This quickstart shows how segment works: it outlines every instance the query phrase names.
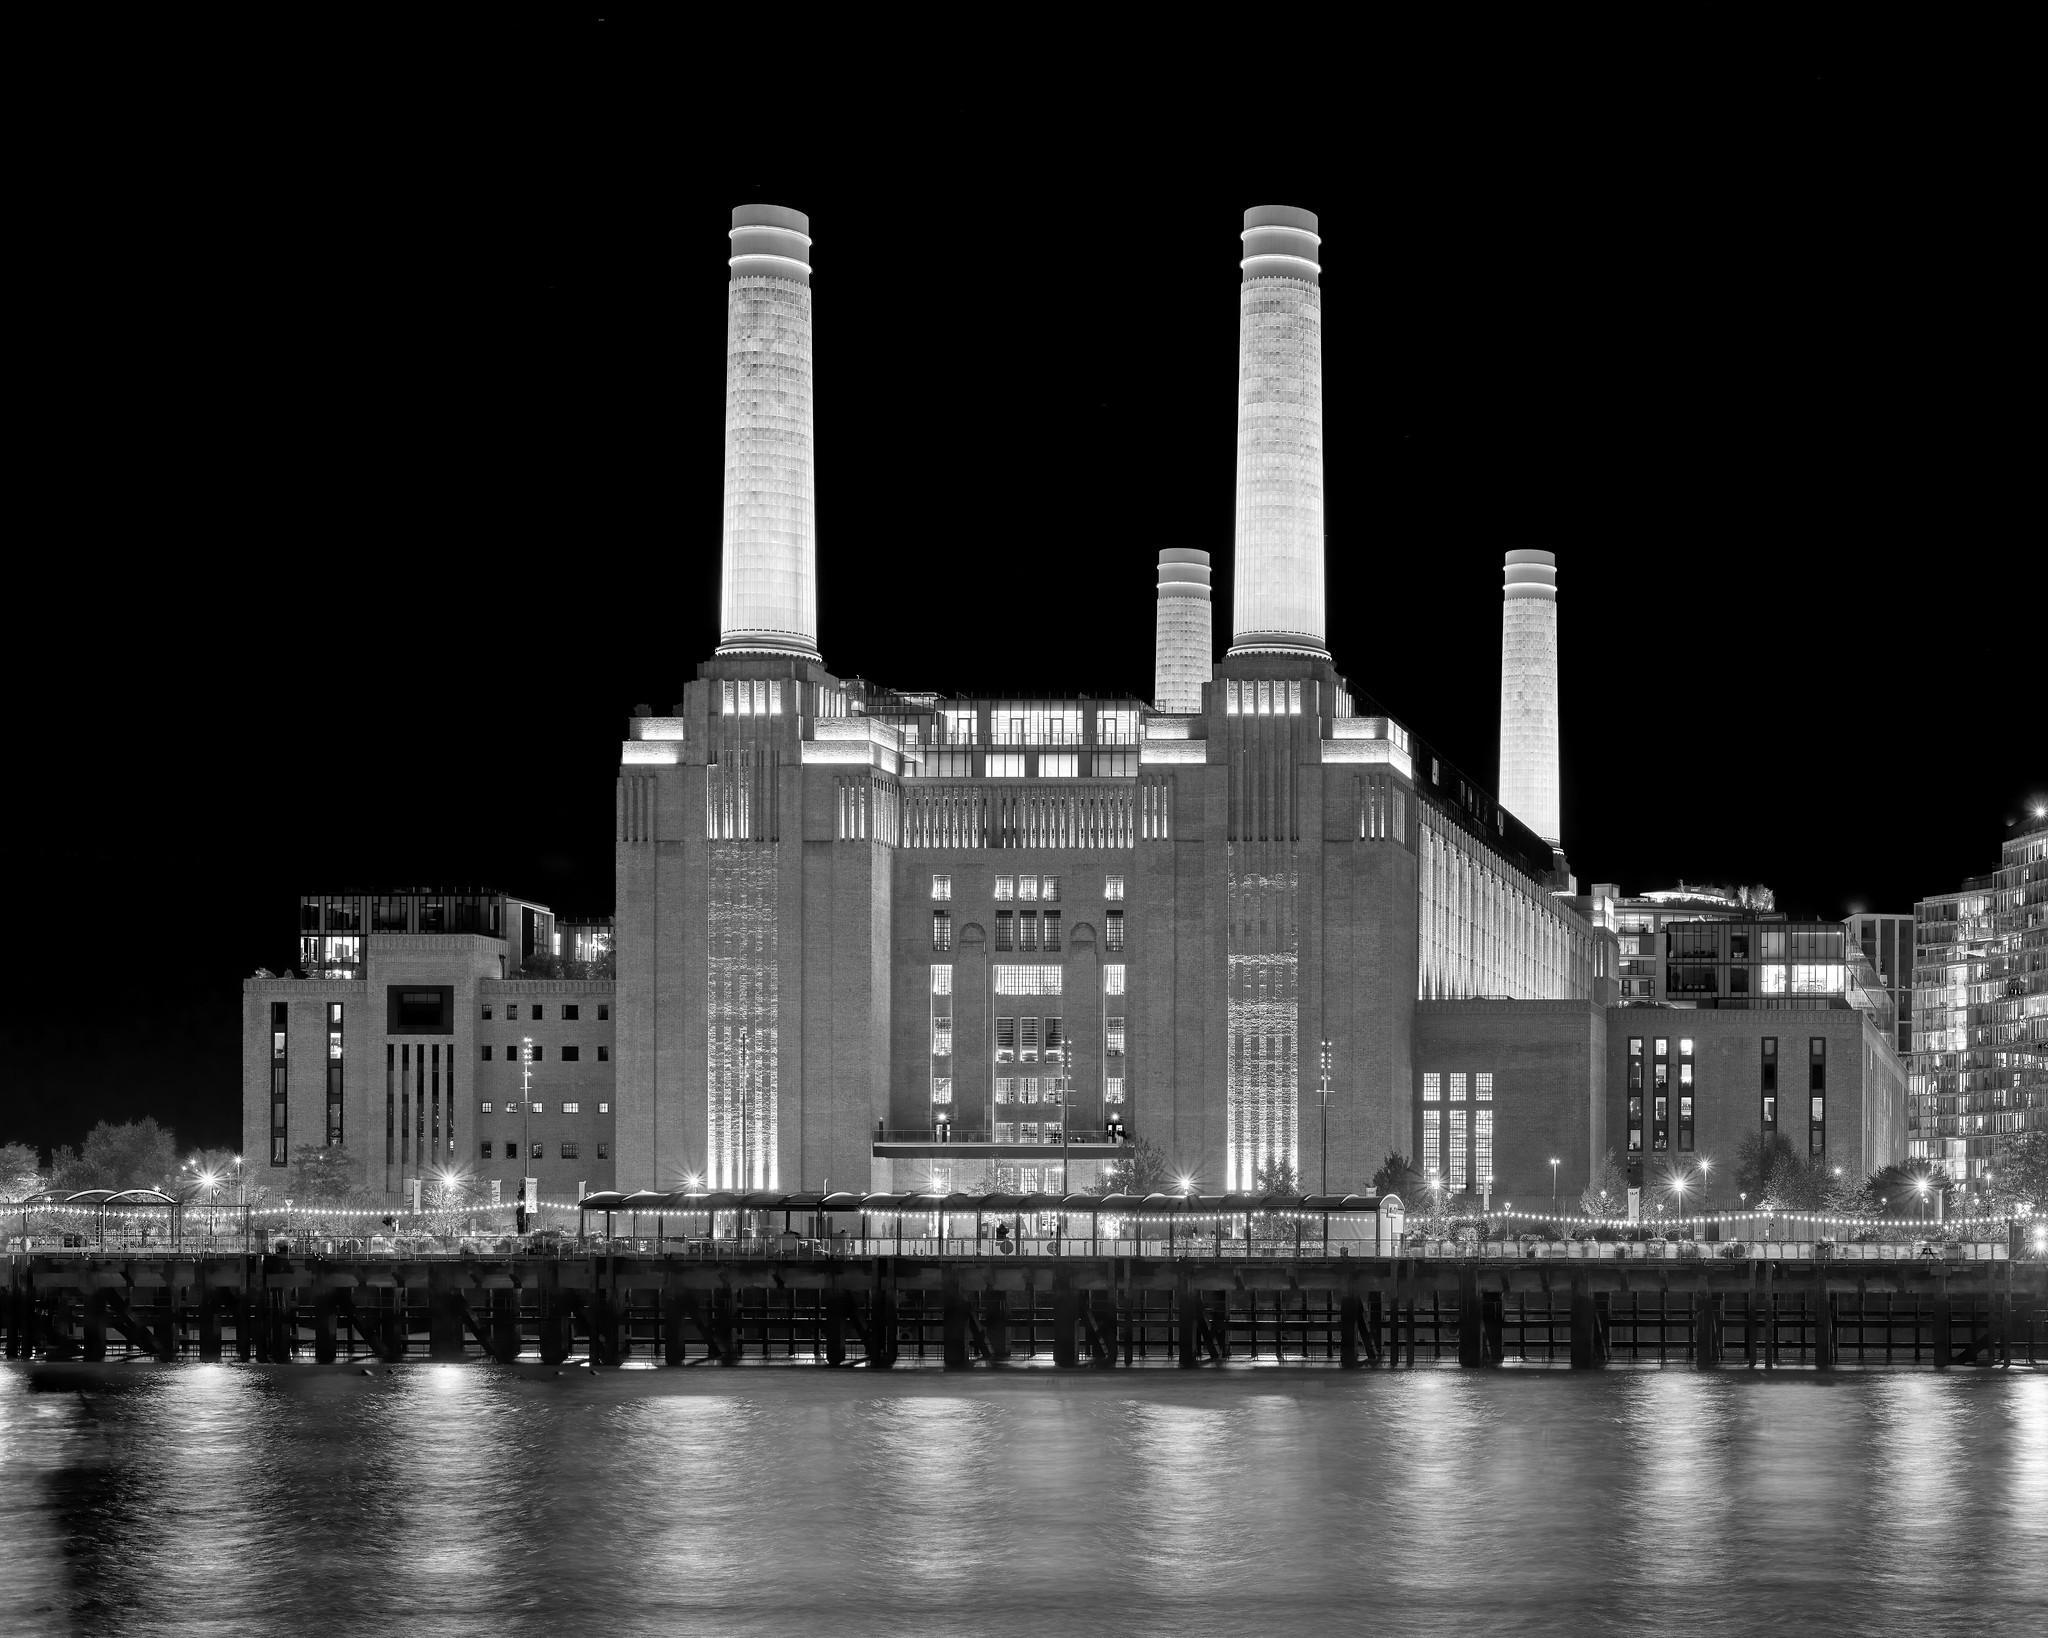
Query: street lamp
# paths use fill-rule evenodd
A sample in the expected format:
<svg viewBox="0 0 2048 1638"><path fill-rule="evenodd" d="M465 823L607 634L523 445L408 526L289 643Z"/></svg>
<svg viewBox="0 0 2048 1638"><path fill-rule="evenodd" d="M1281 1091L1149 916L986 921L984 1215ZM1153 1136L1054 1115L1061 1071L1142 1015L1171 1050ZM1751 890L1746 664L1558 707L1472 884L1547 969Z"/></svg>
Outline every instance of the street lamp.
<svg viewBox="0 0 2048 1638"><path fill-rule="evenodd" d="M1559 1157L1550 1157L1549 1164L1553 1174L1552 1207L1553 1216L1557 1214L1558 1178Z"/></svg>
<svg viewBox="0 0 2048 1638"><path fill-rule="evenodd" d="M1711 1211L1711 1185L1710 1180L1712 1163L1710 1158L1702 1157L1699 1162L1701 1174L1702 1204L1703 1212Z"/></svg>

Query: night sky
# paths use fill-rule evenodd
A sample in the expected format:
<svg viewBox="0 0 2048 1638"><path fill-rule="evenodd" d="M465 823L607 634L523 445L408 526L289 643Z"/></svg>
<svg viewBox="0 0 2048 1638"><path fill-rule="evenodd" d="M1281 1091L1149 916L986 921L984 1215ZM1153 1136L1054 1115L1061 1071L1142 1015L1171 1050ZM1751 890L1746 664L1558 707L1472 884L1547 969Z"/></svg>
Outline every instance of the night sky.
<svg viewBox="0 0 2048 1638"><path fill-rule="evenodd" d="M919 690L1150 693L1155 550L1200 545L1216 557L1218 647L1228 640L1238 228L1246 204L1283 201L1323 217L1330 639L1340 670L1485 783L1495 778L1501 551L1537 545L1559 554L1565 841L1580 882L1764 881L1795 915L1901 909L1993 866L2005 825L2048 779L2040 720L2039 518L2019 503L2033 370L2019 348L2027 183L1998 98L1806 49L1554 40L1364 49L1339 85L1265 102L1272 64L1186 73L1140 50L948 63L879 37L766 69L674 8L653 16L565 11L343 34L335 17L166 36L60 66L76 93L25 216L38 290L37 434L16 493L45 493L14 545L36 567L12 606L17 930L9 948L0 1141L75 1142L95 1119L154 1114L188 1143L236 1141L240 979L291 962L299 891L417 881L492 883L578 913L612 909L612 780L631 706L668 707L716 642L726 225L732 204L760 198L810 212L814 244L821 647L832 668Z"/></svg>

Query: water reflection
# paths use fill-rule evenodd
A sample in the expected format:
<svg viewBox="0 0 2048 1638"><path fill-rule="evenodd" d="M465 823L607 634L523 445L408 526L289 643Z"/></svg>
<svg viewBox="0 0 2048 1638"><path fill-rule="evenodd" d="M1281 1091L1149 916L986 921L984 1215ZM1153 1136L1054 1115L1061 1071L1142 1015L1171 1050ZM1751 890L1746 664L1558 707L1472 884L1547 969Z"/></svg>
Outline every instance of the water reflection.
<svg viewBox="0 0 2048 1638"><path fill-rule="evenodd" d="M653 1371L590 1375L471 1366L329 1371L227 1366L8 1369L0 1374L0 1607L42 1631L120 1631L145 1610L151 1632L321 1631L499 1633L583 1624L664 1633L1186 1633L1295 1625L1515 1631L1745 1633L1786 1622L1849 1627L1845 1597L1897 1627L1945 1625L1966 1595L1981 1622L2030 1622L2048 1599L2048 1379L1995 1372L1758 1378L1742 1373L1249 1373L1223 1377Z"/></svg>

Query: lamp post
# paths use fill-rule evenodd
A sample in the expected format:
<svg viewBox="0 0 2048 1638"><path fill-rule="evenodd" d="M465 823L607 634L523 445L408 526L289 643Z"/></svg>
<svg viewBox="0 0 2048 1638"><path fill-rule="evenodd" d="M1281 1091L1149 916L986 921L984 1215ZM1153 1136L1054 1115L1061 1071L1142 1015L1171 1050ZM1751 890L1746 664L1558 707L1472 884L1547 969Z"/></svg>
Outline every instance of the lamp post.
<svg viewBox="0 0 2048 1638"><path fill-rule="evenodd" d="M1560 1163L1559 1157L1551 1157L1548 1162L1553 1174L1552 1207L1553 1218L1557 1215L1558 1205L1558 1170Z"/></svg>
<svg viewBox="0 0 2048 1638"><path fill-rule="evenodd" d="M1328 1118L1331 1094L1332 1043L1327 1039L1321 1042L1321 1076L1318 1091L1321 1122L1320 1177L1320 1193L1327 1196L1329 1192L1327 1172L1327 1152Z"/></svg>

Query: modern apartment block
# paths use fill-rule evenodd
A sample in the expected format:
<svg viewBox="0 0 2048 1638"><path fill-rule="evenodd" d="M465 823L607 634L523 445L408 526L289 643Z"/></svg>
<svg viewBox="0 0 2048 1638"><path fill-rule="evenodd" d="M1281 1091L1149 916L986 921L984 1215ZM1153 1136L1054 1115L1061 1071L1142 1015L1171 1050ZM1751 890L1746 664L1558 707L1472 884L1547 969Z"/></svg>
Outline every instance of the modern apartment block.
<svg viewBox="0 0 2048 1638"><path fill-rule="evenodd" d="M1915 927L1914 916L1908 914L1859 913L1846 917L1844 923L1850 938L1876 973L1878 982L1893 1002L1898 1051L1903 1059L1912 1049L1912 1007Z"/></svg>
<svg viewBox="0 0 2048 1638"><path fill-rule="evenodd" d="M454 1176L474 1177L510 1201L531 1176L545 1199L569 1198L582 1185L609 1187L613 1179L613 984L610 978L522 978L521 971L558 953L556 920L546 906L483 889L417 889L305 896L301 901L301 978L260 975L243 983L244 1149L283 1197L292 1160L302 1147L341 1149L354 1161L370 1199L396 1206Z"/></svg>
<svg viewBox="0 0 2048 1638"><path fill-rule="evenodd" d="M1960 890L1918 901L1914 908L1913 1049L1910 1059L1911 1153L1941 1163L1958 1179L1994 1172L2001 1145L2016 1133L2048 1122L2048 807L2037 805L2004 841L1997 870L1966 882Z"/></svg>

